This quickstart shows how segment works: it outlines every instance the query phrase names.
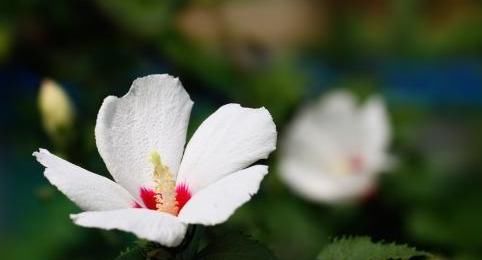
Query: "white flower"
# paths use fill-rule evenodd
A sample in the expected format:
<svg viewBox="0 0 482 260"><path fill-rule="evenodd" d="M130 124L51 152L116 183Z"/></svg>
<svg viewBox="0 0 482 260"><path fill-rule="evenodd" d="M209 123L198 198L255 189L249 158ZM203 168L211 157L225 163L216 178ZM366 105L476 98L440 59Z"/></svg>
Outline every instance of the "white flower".
<svg viewBox="0 0 482 260"><path fill-rule="evenodd" d="M387 151L390 138L390 130L384 105L380 97L372 97L362 106L357 106L354 98L349 92L337 91L320 100L318 103L307 106L296 116L281 144L280 166L280 174L285 183L295 192L308 199L318 202L336 203L351 201L364 196L375 188L377 175L387 167L390 161Z"/></svg>
<svg viewBox="0 0 482 260"><path fill-rule="evenodd" d="M276 128L268 111L263 108L256 109L244 108L237 104L229 104L221 107L201 124L184 150L188 122L193 103L178 79L167 75L152 75L135 80L129 92L121 98L110 96L105 99L99 111L95 130L96 142L99 152L115 182L74 165L42 149L33 154L46 169L44 173L48 180L86 212L70 216L80 226L107 229L116 229L131 232L141 238L157 242L166 246L176 246L183 240L188 224L214 225L226 221L235 210L249 200L256 193L263 178L268 172L267 166L259 165L249 166L259 160L266 158L276 147Z"/></svg>

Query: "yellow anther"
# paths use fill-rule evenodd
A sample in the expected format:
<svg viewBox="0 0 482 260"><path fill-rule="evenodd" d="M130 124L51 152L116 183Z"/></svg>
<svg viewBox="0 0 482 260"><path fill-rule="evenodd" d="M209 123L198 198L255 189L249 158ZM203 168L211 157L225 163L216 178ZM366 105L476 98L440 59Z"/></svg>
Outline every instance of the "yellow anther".
<svg viewBox="0 0 482 260"><path fill-rule="evenodd" d="M159 153L153 152L151 155L151 162L154 166L154 171L153 175L155 184L156 199L157 205L156 204L157 210L175 215L177 215L179 209L177 204L176 195L176 184L170 171L169 168L162 163Z"/></svg>

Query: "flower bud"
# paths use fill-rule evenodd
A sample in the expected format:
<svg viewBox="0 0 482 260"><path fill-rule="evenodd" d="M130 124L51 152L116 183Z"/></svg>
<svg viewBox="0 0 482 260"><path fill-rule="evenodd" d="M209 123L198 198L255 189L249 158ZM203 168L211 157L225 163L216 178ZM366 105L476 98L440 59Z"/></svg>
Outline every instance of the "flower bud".
<svg viewBox="0 0 482 260"><path fill-rule="evenodd" d="M54 81L49 79L44 79L41 84L38 100L39 108L41 113L43 126L50 137L56 140L64 140L67 133L73 124L74 116L73 106L69 97L62 87Z"/></svg>
<svg viewBox="0 0 482 260"><path fill-rule="evenodd" d="M10 28L6 24L2 23L0 23L0 63L6 60L6 59L10 52L12 44L12 36Z"/></svg>

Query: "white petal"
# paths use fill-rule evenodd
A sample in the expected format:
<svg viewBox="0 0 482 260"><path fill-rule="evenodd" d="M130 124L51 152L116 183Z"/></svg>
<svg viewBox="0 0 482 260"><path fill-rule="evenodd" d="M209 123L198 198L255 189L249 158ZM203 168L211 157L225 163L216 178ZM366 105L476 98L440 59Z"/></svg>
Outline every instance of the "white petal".
<svg viewBox="0 0 482 260"><path fill-rule="evenodd" d="M202 123L188 143L180 168L177 183L186 183L193 192L195 192L218 180L226 175L246 167L261 159L265 159L275 149L276 143L276 128L269 112L264 108L254 109L248 108L244 108L237 104L229 104L220 108Z"/></svg>
<svg viewBox="0 0 482 260"><path fill-rule="evenodd" d="M355 176L350 175L340 176L335 173L323 172L322 170L313 168L309 165L300 163L290 160L282 160L280 170L280 175L282 179L292 191L309 200L326 203L343 203L357 200L368 194L375 187L375 176L368 174L362 174Z"/></svg>
<svg viewBox="0 0 482 260"><path fill-rule="evenodd" d="M226 221L234 212L238 208L251 199L252 196L258 191L261 181L268 171L268 166L256 165L249 168L236 172L225 177L203 189L194 195L181 210L178 217L185 223L192 224L215 225Z"/></svg>
<svg viewBox="0 0 482 260"><path fill-rule="evenodd" d="M179 245L182 241L185 235L187 227L184 223L180 222L175 216L162 212L138 208L133 208L129 209L125 209L109 211L93 212L88 212L72 215L71 216L75 224L85 227L97 228L109 230L113 229L130 232L134 234L138 237L144 239L157 242L164 246L173 247Z"/></svg>
<svg viewBox="0 0 482 260"><path fill-rule="evenodd" d="M322 150L330 157L358 147L359 137L358 115L354 96L349 92L342 90L337 90L326 95L315 102L304 107L295 117L293 122L289 128L287 136L283 142L286 143L286 139L292 139L296 139L295 144L299 140L304 140L309 146L314 147L318 150Z"/></svg>
<svg viewBox="0 0 482 260"><path fill-rule="evenodd" d="M329 116L335 118L340 117L344 117L353 115L354 111L356 111L356 106L355 97L349 92L345 90L336 90L322 97L315 108L315 111L325 116Z"/></svg>
<svg viewBox="0 0 482 260"><path fill-rule="evenodd" d="M388 165L389 158L386 154L390 139L390 127L387 115L383 101L380 97L374 96L368 100L366 104L362 108L360 112L362 130L364 134L364 143L363 147L364 153L369 157L366 159L370 160L370 164L381 166L377 168L383 168L382 165Z"/></svg>
<svg viewBox="0 0 482 260"><path fill-rule="evenodd" d="M338 109L331 112L326 111L324 104L325 98L319 103L309 105L301 110L295 117L293 122L288 128L284 137L281 142L282 147L280 154L281 160L293 160L303 165L305 164L317 169L321 172L331 172L336 164L350 155L350 151L354 150L359 135L354 129L356 124L352 104L349 98L343 94L338 94L336 99L341 101L334 102L342 104L347 110L339 114ZM304 176L303 172L299 172L300 178ZM329 105L329 107L334 109L335 105Z"/></svg>
<svg viewBox="0 0 482 260"><path fill-rule="evenodd" d="M151 153L155 151L159 153L164 164L168 166L173 174L177 172L184 147L189 116L193 103L177 78L165 75L153 75L136 79L133 83L129 92L121 98L110 96L105 99L99 112L95 131L98 150L111 174L117 182L138 198L140 186L147 186L152 185L152 177L153 167L149 160Z"/></svg>
<svg viewBox="0 0 482 260"><path fill-rule="evenodd" d="M327 167L329 162L337 159L338 156L343 153L345 149L341 143L337 143L339 131L336 133L326 126L324 122L318 122L318 118L316 112L312 111L312 107L308 107L303 110L296 116L294 121L288 128L282 141L281 158L290 158L299 160L303 162L316 164L319 168Z"/></svg>
<svg viewBox="0 0 482 260"><path fill-rule="evenodd" d="M47 179L62 192L80 207L85 210L95 211L102 210L108 210L132 207L135 202L133 197L122 187L116 183L104 177L85 170L54 155L44 149L40 149L39 152L32 153L42 165L46 167L44 174Z"/></svg>

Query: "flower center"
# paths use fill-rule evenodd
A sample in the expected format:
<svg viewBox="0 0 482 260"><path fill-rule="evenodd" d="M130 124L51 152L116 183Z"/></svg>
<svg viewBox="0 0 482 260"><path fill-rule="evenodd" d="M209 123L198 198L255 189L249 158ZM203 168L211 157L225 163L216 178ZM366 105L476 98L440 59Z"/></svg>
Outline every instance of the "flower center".
<svg viewBox="0 0 482 260"><path fill-rule="evenodd" d="M187 185L185 184L181 184L177 186L172 174L167 166L162 163L160 156L156 151L151 154L151 163L153 164L154 168L153 176L155 185L153 190L141 188L140 193L141 198L147 208L171 214L177 216L179 211L187 202L191 198L191 194ZM140 206L136 204L136 208Z"/></svg>
<svg viewBox="0 0 482 260"><path fill-rule="evenodd" d="M160 156L157 152L152 152L150 160L154 167L153 175L154 183L154 189L142 187L140 189L140 197L142 200L145 207L149 209L167 213L177 216L179 212L190 199L192 195L188 185L184 183L176 184L172 174L167 166L162 163ZM135 202L133 207L138 208L142 207L139 203Z"/></svg>
<svg viewBox="0 0 482 260"><path fill-rule="evenodd" d="M362 156L358 155L352 155L347 158L341 159L337 161L335 161L332 165L332 170L336 173L340 175L344 175L357 174L364 170L365 164L364 159Z"/></svg>
<svg viewBox="0 0 482 260"><path fill-rule="evenodd" d="M362 171L364 167L364 160L362 156L360 155L354 155L350 157L349 161L350 167L352 171L353 172L358 173Z"/></svg>

